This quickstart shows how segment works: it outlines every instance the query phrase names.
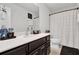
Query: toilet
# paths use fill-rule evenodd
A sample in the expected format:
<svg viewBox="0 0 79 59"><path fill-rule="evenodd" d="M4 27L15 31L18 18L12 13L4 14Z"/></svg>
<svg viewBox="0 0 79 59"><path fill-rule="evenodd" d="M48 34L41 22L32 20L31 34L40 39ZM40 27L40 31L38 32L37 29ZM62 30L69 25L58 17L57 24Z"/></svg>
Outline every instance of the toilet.
<svg viewBox="0 0 79 59"><path fill-rule="evenodd" d="M60 48L60 39L55 38L51 38L51 48Z"/></svg>
<svg viewBox="0 0 79 59"><path fill-rule="evenodd" d="M51 53L49 54L54 55L60 55L61 50L60 39L54 38L49 39L51 40L51 45L50 43L51 47Z"/></svg>

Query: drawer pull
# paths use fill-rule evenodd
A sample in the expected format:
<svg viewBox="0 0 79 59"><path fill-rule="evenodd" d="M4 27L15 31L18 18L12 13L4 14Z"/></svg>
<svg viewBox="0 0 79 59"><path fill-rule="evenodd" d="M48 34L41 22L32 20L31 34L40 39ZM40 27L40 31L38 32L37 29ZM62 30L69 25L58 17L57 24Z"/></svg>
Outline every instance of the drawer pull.
<svg viewBox="0 0 79 59"><path fill-rule="evenodd" d="M39 52L36 52L32 55L35 55Z"/></svg>
<svg viewBox="0 0 79 59"><path fill-rule="evenodd" d="M45 47L46 46L42 46L41 49L44 49Z"/></svg>

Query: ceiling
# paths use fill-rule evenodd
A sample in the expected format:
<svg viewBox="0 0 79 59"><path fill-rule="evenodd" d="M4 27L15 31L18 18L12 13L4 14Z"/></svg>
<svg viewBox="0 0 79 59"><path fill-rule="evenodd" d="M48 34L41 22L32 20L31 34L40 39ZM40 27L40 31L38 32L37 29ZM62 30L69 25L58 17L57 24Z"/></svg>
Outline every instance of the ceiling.
<svg viewBox="0 0 79 59"><path fill-rule="evenodd" d="M60 10L69 8L74 7L78 4L76 3L43 3L49 10L49 11L53 12L54 11L59 11ZM37 7L35 3L21 3L18 5L20 5L26 8L27 9L31 10L32 11L37 14L39 14L39 10L38 5Z"/></svg>
<svg viewBox="0 0 79 59"><path fill-rule="evenodd" d="M69 8L75 7L77 4L78 3L45 3L45 4L50 11L56 11Z"/></svg>
<svg viewBox="0 0 79 59"><path fill-rule="evenodd" d="M28 9L32 11L36 12L40 9L33 3L22 3L19 5L26 7L26 9Z"/></svg>
<svg viewBox="0 0 79 59"><path fill-rule="evenodd" d="M39 10L38 6L37 6L33 3L19 3L17 4L23 7L27 9L26 10L30 11L36 14L37 16L39 14Z"/></svg>
<svg viewBox="0 0 79 59"><path fill-rule="evenodd" d="M44 5L49 9L50 13L50 14L56 11L60 11L64 9L71 8L72 8L78 5L79 7L79 4L75 3L43 3L43 5ZM31 12L35 13L35 17L38 17L39 15L39 9L38 4L40 3L13 3L20 6L26 9L27 10L31 11Z"/></svg>

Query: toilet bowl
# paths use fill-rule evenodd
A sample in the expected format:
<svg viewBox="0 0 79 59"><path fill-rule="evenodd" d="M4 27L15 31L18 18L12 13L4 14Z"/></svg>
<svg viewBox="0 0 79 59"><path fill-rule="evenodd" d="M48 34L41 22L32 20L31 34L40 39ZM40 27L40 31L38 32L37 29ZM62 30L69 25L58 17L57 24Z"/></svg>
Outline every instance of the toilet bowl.
<svg viewBox="0 0 79 59"><path fill-rule="evenodd" d="M51 38L51 48L59 48L60 46L60 39L55 38Z"/></svg>

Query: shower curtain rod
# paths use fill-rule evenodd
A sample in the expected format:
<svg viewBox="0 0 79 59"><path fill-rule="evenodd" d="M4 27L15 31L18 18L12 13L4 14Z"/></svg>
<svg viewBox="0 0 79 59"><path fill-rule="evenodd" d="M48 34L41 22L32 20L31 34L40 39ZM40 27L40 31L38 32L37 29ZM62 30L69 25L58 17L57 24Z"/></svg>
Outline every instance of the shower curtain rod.
<svg viewBox="0 0 79 59"><path fill-rule="evenodd" d="M75 8L66 10L54 13L50 14L49 15L49 16L60 13L72 10L76 10L77 9L78 11L79 7L77 7Z"/></svg>
<svg viewBox="0 0 79 59"><path fill-rule="evenodd" d="M36 17L33 19L39 18L39 17L40 16Z"/></svg>

